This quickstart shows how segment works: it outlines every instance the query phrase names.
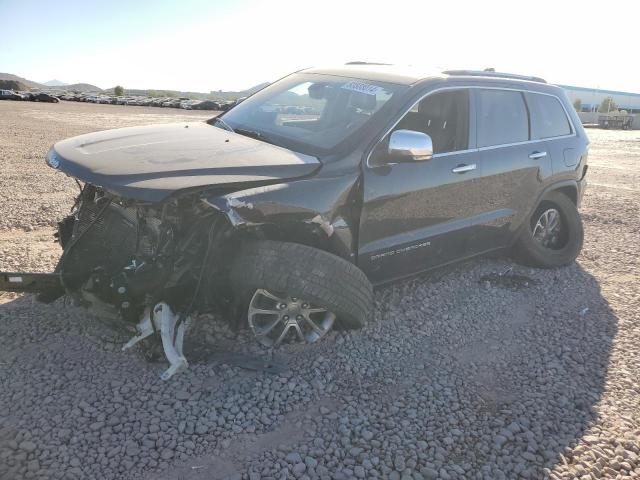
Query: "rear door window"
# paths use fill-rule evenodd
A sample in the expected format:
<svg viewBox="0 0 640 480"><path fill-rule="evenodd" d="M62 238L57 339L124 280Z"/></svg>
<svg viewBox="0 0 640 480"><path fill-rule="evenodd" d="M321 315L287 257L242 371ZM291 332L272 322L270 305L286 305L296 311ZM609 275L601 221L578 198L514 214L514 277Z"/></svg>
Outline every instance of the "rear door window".
<svg viewBox="0 0 640 480"><path fill-rule="evenodd" d="M477 135L478 147L485 147L516 143L529 140L529 121L527 109L522 93L517 91L480 89L477 96L478 100Z"/></svg>
<svg viewBox="0 0 640 480"><path fill-rule="evenodd" d="M544 139L567 135L572 133L571 127L565 111L560 102L555 96L535 93L527 93L527 101L530 109L531 119L532 137L538 139Z"/></svg>

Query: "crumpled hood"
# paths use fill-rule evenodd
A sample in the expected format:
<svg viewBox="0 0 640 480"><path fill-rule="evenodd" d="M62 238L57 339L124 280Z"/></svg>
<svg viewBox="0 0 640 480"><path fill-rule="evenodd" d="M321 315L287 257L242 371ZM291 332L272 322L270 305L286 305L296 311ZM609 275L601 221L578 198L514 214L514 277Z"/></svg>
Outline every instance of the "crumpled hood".
<svg viewBox="0 0 640 480"><path fill-rule="evenodd" d="M316 158L227 131L201 122L193 123L177 123L116 129L87 134L60 141L53 146L47 156L47 164L69 175L104 188L123 197L151 201L160 201L181 189L212 185L246 188L309 175L321 166Z"/></svg>

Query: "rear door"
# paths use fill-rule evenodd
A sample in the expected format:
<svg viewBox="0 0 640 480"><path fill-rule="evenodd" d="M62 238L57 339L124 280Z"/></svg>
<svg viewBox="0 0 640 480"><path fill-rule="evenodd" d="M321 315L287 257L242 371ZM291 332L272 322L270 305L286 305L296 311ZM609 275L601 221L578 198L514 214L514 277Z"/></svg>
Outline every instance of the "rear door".
<svg viewBox="0 0 640 480"><path fill-rule="evenodd" d="M532 201L536 198L545 179L552 174L551 162L546 142L540 139L533 138L528 106L525 92L513 89L487 88L474 89L477 117L477 139L480 156L480 172L478 181L482 195L481 202L483 213L482 221L477 223L470 232L468 248L470 253L475 254L507 246L512 240L525 215L527 215Z"/></svg>
<svg viewBox="0 0 640 480"><path fill-rule="evenodd" d="M545 151L550 159L552 170L556 173L577 165L584 150L560 140L564 138L575 136L574 132L566 111L559 98L554 95L537 92L527 92L526 97L530 112L532 138L544 141Z"/></svg>

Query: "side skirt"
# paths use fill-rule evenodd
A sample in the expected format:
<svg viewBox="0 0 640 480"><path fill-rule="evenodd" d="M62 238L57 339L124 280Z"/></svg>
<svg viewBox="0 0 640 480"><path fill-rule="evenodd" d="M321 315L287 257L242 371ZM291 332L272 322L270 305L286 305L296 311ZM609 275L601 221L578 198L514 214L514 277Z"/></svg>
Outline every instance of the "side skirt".
<svg viewBox="0 0 640 480"><path fill-rule="evenodd" d="M407 280L422 276L431 272L437 271L437 270L480 257L487 256L498 255L502 253L506 254L510 249L510 247L501 247L487 250L463 257L458 258L432 267L407 274L398 276L373 283L373 287L376 289L381 288Z"/></svg>

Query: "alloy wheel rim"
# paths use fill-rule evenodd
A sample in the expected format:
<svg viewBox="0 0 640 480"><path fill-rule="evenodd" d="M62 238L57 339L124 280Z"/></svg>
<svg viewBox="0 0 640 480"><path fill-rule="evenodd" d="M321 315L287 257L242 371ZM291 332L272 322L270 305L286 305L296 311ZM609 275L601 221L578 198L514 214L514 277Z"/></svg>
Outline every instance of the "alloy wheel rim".
<svg viewBox="0 0 640 480"><path fill-rule="evenodd" d="M331 330L336 318L335 314L322 307L315 305L304 299L280 293L274 293L264 289L257 289L249 303L248 316L249 326L257 340L264 345L270 347L278 346L285 340L293 336L302 342L313 343L321 339Z"/></svg>
<svg viewBox="0 0 640 480"><path fill-rule="evenodd" d="M554 208L549 208L541 213L533 228L533 236L535 240L545 248L552 249L556 249L560 248L561 235L562 231L562 222L560 214L558 210Z"/></svg>

